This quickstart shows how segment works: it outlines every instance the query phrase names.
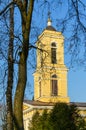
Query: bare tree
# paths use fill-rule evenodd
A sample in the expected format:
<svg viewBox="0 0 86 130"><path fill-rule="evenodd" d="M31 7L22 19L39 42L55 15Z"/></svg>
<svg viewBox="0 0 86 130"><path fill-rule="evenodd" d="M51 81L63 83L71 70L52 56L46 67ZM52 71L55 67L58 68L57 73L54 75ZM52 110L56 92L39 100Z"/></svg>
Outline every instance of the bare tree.
<svg viewBox="0 0 86 130"><path fill-rule="evenodd" d="M7 111L7 115L6 113L7 117L7 130L13 130L13 108L12 103L13 105L12 100L12 95L13 81L13 71L14 73L13 68L13 49L14 35L14 6L13 4L10 8L10 24L9 39L9 43L8 47L9 45L8 52L8 75L7 79L8 77L7 82L6 97L6 101Z"/></svg>
<svg viewBox="0 0 86 130"><path fill-rule="evenodd" d="M69 1L67 0L68 4L67 9L67 11L65 15L64 19L62 19L60 23L62 26L61 30L65 35L66 37L65 42L66 50L65 48L67 56L68 58L69 56L68 65L68 66L72 68L73 67L78 66L76 65L80 66L84 66L85 68L86 64L86 5L85 1L77 0L69 0Z"/></svg>
<svg viewBox="0 0 86 130"><path fill-rule="evenodd" d="M35 1L38 3L39 7L39 9L37 8L39 10L39 14L42 13L42 15L40 16L44 17L45 11L47 12L52 10L51 15L52 18L52 13L55 9L58 12L57 10L59 6L63 8L62 4L64 3L66 3L60 0L54 0L56 1L50 0L52 1L46 0L40 1L40 0L13 0L13 1L8 3L8 4L0 13L1 16L7 12L8 12L9 8L14 5L16 7L20 14L21 18L21 36L13 34L12 29L13 28L10 28L10 32L11 36L10 39L10 43L12 44L9 48L8 58L5 56L8 60L8 64L9 68L8 70L9 76L8 78L12 77L11 78L12 80L8 80L10 79L7 80L12 82L8 82L8 86L10 86L7 90L7 96L10 91L10 98L9 98L11 102L11 108L9 108L8 112L10 112L10 115L13 116L12 112L14 107L14 117L10 118L12 123L13 120L15 125L15 130L19 130L24 129L23 124L23 107L22 109L23 104L23 100L26 86L27 76L27 63L28 53L30 48L33 48L38 49L33 46L30 45L30 35L31 29L32 15L34 4ZM63 32L66 36L67 38L65 43L66 47L67 54L68 54L70 59L72 59L71 62L71 64L73 64L77 61L79 61L79 63L86 63L86 44L85 40L86 40L85 36L86 28L85 22L83 22L86 18L86 16L84 12L84 9L86 12L86 5L84 1L83 2L80 0L66 0L67 2L67 10L64 16L64 17L59 20L56 19L58 19L58 15L56 15L56 17L55 21L57 24L59 30ZM14 105L12 108L12 99L13 75L14 70L13 69L13 63L16 63L18 66L18 80L14 96ZM15 59L13 58L13 54L12 50L13 50L12 42L13 38L17 39L16 44L18 44L17 49L15 49ZM81 56L79 52L81 51L80 48L82 45L82 38L79 36L82 36L84 40L83 47L84 50L83 61L80 56ZM0 49L0 54L2 54L2 49ZM37 13L36 16L38 15L38 11ZM39 34L38 31L37 29L37 33ZM21 42L21 44L18 43ZM37 7L36 3L35 4ZM84 20L81 19L83 18ZM12 22L15 20L11 21ZM7 97L8 100L8 95ZM69 36L68 34L69 32ZM11 49L11 53L10 51ZM10 72L9 70L10 68Z"/></svg>
<svg viewBox="0 0 86 130"><path fill-rule="evenodd" d="M12 5L16 5L17 6L19 10L21 15L22 33L22 44L20 57L18 66L19 66L18 78L18 82L15 93L14 104L14 129L17 130L22 129L22 130L24 129L23 124L23 103L24 93L26 85L27 75L27 61L29 46L29 37L31 25L32 14L34 2L34 0L26 1L27 0L23 1L15 0L14 1L8 4L4 9L5 10L2 10L0 14L3 14L6 10L7 12L8 8ZM7 102L9 103L8 99L12 100L12 86L13 80L12 82L13 78L12 80L13 75L13 65L11 65L10 62L13 64L12 61L13 57L11 56L13 56L12 51L13 49L12 44L13 36L12 31L14 30L10 30L11 34L11 39L10 43L11 45L9 49L9 61L8 63L11 68L9 72L10 76L8 77L12 79L10 80L11 79L7 80L10 81L10 84L7 84L11 86L9 87L8 85L7 94ZM12 104L11 102L11 107L9 108L8 109L8 113L9 111L8 116L9 116L8 118L12 115ZM11 117L11 121L12 123L12 119ZM11 52L10 50L11 48ZM10 77L11 75L12 77ZM9 98L8 96L9 94ZM9 104L8 105L9 107ZM12 129L12 126L11 127Z"/></svg>

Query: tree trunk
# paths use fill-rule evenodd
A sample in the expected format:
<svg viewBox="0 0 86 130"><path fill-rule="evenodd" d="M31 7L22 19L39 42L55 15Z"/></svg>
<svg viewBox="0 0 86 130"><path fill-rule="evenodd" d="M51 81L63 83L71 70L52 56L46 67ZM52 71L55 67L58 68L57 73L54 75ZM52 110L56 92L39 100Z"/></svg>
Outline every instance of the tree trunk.
<svg viewBox="0 0 86 130"><path fill-rule="evenodd" d="M14 34L14 14L13 16L14 12L14 8L15 7L11 6L10 11L10 27L9 42L8 57L8 79L7 84L6 99L7 113L6 120L7 126L7 130L13 130L13 117L12 102L12 95L13 81L13 48Z"/></svg>
<svg viewBox="0 0 86 130"><path fill-rule="evenodd" d="M32 14L34 2L34 0L29 0L29 4L28 1L23 1L23 5L20 1L20 4L19 2L17 3L19 7L21 15L22 27L22 34L23 38L22 47L22 51L20 55L19 67L18 76L18 83L16 89L14 101L14 129L17 130L24 130L23 119L23 101L25 89L27 80L27 61L28 53L29 41L29 37L31 24Z"/></svg>
<svg viewBox="0 0 86 130"><path fill-rule="evenodd" d="M23 100L26 83L26 78L27 78L26 74L27 76L26 69L26 61L23 60L24 56L23 58L23 53L20 58L19 69L19 76L18 74L19 78L18 85L16 91L16 93L14 101L14 116L15 130L24 130L23 125L23 107L22 109L23 105Z"/></svg>

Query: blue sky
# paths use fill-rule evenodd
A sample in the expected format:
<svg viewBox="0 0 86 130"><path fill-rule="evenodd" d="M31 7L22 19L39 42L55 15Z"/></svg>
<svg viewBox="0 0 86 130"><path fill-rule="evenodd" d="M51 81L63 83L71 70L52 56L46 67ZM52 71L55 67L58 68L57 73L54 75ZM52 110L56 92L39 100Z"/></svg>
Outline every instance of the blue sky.
<svg viewBox="0 0 86 130"><path fill-rule="evenodd" d="M68 73L68 94L70 98L70 101L75 102L86 102L86 70L85 72L82 68L78 69L78 66L76 70L77 71L70 70Z"/></svg>
<svg viewBox="0 0 86 130"><path fill-rule="evenodd" d="M32 39L31 37L31 43L35 41L36 41L37 37L46 27L48 15L47 16L48 12L49 11L51 12L50 16L52 20L52 25L57 29L55 30L61 31L62 27L60 23L61 23L67 13L68 5L68 3L66 3L70 0L65 0L63 4L63 1L61 0L58 5L55 3L60 0L55 0L54 1L56 1L55 2L52 0L48 0L50 3L50 5L46 4L46 6L44 5L41 6L41 4L36 4L34 12L33 17L32 27L37 27L37 30L31 30L35 33L34 36L36 35L36 37ZM86 102L86 72L84 66L78 67L78 65L77 64L73 70L70 66L70 68L68 72L68 94L70 98L70 101L77 102ZM33 88L34 86L33 81L34 83L33 79L33 75L32 75L34 71L34 70L29 69L28 72L28 79L26 91L27 91L26 94L29 100L30 99L33 97ZM16 29L15 27L16 32L21 29L20 26L21 21L19 17L20 17L19 15L19 11L17 11L19 10L15 11L15 20L16 26L15 24ZM69 32L67 32L63 34L67 38L70 33ZM68 59L71 57L66 57L65 56L65 60L66 62L66 58L68 58ZM71 21L69 26L71 26L72 22ZM42 2L45 0L38 0ZM85 19L84 21L83 19L84 23L86 23ZM82 41L81 45L83 43ZM52 5L52 1L53 3L53 4ZM84 1L86 0L82 0Z"/></svg>

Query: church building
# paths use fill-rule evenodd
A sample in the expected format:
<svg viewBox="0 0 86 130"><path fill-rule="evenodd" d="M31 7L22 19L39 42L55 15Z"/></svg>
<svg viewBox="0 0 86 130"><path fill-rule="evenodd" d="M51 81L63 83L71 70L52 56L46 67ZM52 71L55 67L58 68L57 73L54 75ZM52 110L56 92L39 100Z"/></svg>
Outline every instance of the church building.
<svg viewBox="0 0 86 130"><path fill-rule="evenodd" d="M53 107L55 103L60 102L70 103L70 98L68 97L67 88L67 75L68 69L65 64L64 61L64 37L61 32L56 31L56 29L52 26L52 22L50 18L49 17L47 24L47 26L41 34L40 34L36 43L37 51L36 49L37 59L37 64L36 69L33 75L34 75L34 99L33 101L27 100L24 101L23 108L24 126L25 130L28 130L28 126L31 119L33 115L37 110L41 113L44 109L49 109L50 111ZM75 103L81 111L82 116L86 116L86 104L84 103Z"/></svg>

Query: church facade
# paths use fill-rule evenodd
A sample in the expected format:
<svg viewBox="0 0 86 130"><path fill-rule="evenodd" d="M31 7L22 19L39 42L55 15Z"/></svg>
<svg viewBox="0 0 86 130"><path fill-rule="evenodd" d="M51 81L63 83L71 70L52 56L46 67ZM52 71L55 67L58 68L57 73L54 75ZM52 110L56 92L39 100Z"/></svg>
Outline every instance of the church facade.
<svg viewBox="0 0 86 130"><path fill-rule="evenodd" d="M34 113L38 110L40 113L45 109L51 110L56 102L61 102L70 103L70 100L67 93L67 75L68 69L65 64L64 61L64 37L61 32L55 31L57 30L53 27L52 26L52 22L49 17L47 24L47 26L38 38L37 43L36 41L37 53L37 64L36 69L34 73L34 101L25 100L24 103L23 107L24 123L25 130L29 130L28 127L30 121ZM81 111L82 116L86 116L86 104L84 103L75 103L77 106Z"/></svg>

